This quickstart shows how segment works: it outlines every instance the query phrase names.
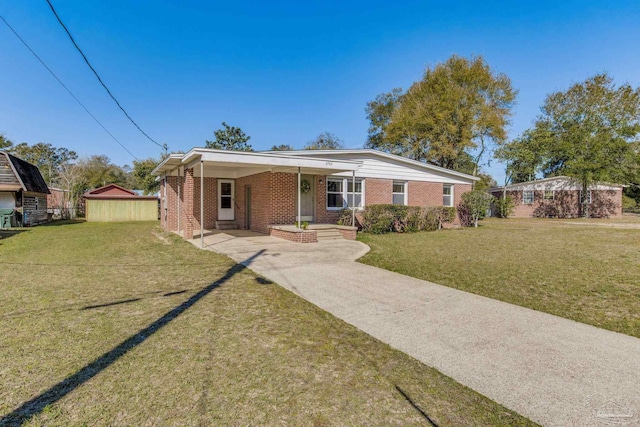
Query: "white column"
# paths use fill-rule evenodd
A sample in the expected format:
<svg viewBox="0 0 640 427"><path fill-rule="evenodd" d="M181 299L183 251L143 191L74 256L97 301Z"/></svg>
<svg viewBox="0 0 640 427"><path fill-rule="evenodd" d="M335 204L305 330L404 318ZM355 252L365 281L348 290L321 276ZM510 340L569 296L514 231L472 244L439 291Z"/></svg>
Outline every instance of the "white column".
<svg viewBox="0 0 640 427"><path fill-rule="evenodd" d="M204 226L203 222L204 218L204 171L203 162L201 159L200 164L200 221L200 229L201 243L201 247L204 248Z"/></svg>
<svg viewBox="0 0 640 427"><path fill-rule="evenodd" d="M352 171L352 191L353 189L352 198L352 226L355 226L355 171Z"/></svg>
<svg viewBox="0 0 640 427"><path fill-rule="evenodd" d="M301 228L301 170L299 166L298 171L298 187L297 191L298 195L297 204L297 214L298 228Z"/></svg>

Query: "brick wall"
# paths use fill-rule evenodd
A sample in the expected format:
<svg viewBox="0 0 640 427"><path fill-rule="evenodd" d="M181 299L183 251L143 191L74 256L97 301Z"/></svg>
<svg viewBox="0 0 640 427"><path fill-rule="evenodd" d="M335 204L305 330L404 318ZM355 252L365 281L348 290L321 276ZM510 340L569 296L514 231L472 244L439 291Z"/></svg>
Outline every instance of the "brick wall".
<svg viewBox="0 0 640 427"><path fill-rule="evenodd" d="M215 223L217 219L217 179L215 178L205 177L203 181L204 185L204 204L203 221L204 229L215 229ZM200 188L201 182L199 177L195 177L193 187L193 209L194 227L195 231L199 233L200 227Z"/></svg>
<svg viewBox="0 0 640 427"><path fill-rule="evenodd" d="M265 172L237 179L235 187L236 197L236 218L239 228L243 229L247 229L245 207L246 209L246 188L250 186L252 203L251 210L251 230L263 233L268 233L268 227L271 222L271 217L272 193L271 189L272 185L272 172Z"/></svg>
<svg viewBox="0 0 640 427"><path fill-rule="evenodd" d="M299 243L313 243L317 242L317 235L316 231L312 230L308 230L301 232L296 232L290 231L280 230L276 228L269 228L269 235L291 241Z"/></svg>
<svg viewBox="0 0 640 427"><path fill-rule="evenodd" d="M365 205L380 204L392 204L393 200L393 180L384 179L366 178L365 181Z"/></svg>
<svg viewBox="0 0 640 427"><path fill-rule="evenodd" d="M287 173L272 173L272 191L270 203L271 215L271 224L291 224L295 223L297 215L297 174Z"/></svg>
<svg viewBox="0 0 640 427"><path fill-rule="evenodd" d="M413 181L409 181L407 186L408 188L408 205L413 206L435 206L442 205L443 199L443 183ZM457 192L457 188L454 188L454 198Z"/></svg>
<svg viewBox="0 0 640 427"><path fill-rule="evenodd" d="M579 217L581 213L580 198L580 190L559 190L555 191L553 200L544 200L544 191L540 190L534 190L534 202L531 204L523 204L523 191L507 191L507 195L512 197L515 205L513 215L511 216L524 218L529 217ZM602 190L600 191L592 191L592 202L590 205L590 215L597 217L614 217L622 215L622 190L612 190L610 191ZM497 191L492 194L497 198L502 198L502 191Z"/></svg>
<svg viewBox="0 0 640 427"><path fill-rule="evenodd" d="M183 214L181 217L181 226L183 233L183 237L187 239L192 239L194 230L197 228L195 224L194 209L194 169L185 169L184 179L182 189L182 197L181 210Z"/></svg>

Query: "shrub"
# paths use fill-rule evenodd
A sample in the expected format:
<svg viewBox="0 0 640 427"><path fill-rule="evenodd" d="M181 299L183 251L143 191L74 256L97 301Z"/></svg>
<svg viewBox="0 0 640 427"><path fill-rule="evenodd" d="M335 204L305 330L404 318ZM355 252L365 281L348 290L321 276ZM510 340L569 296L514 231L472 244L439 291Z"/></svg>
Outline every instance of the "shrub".
<svg viewBox="0 0 640 427"><path fill-rule="evenodd" d="M515 207L515 203L513 197L509 195L504 196L506 197L494 199L494 214L499 218L507 218L513 214Z"/></svg>
<svg viewBox="0 0 640 427"><path fill-rule="evenodd" d="M624 195L622 197L622 204L623 210L633 210L637 205L637 203L635 199L631 197Z"/></svg>
<svg viewBox="0 0 640 427"><path fill-rule="evenodd" d="M375 234L381 234L391 232L405 232L428 231L440 229L443 223L452 222L455 218L455 208L445 207L423 207L384 204L380 205L371 205L366 207L362 214L362 231L369 232Z"/></svg>
<svg viewBox="0 0 640 427"><path fill-rule="evenodd" d="M462 194L462 200L458 207L458 213L462 226L470 226L473 224L476 228L479 220L484 219L487 211L490 207L494 197L483 190L475 190Z"/></svg>

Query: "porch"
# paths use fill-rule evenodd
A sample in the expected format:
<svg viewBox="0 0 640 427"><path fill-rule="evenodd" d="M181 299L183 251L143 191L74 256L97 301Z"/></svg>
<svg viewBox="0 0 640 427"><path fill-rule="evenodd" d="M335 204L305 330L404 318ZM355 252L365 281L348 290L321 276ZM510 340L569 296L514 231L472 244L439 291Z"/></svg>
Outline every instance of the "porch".
<svg viewBox="0 0 640 427"><path fill-rule="evenodd" d="M161 179L161 224L166 230L177 232L190 241L196 234L204 247L205 230L222 229L235 229L248 230L300 242L313 242L334 236L355 239L355 229L348 230L331 223L337 220L338 212L326 210L326 177L333 174L349 172L355 183L355 172L362 163L355 161L337 161L279 154L234 152L206 149L193 149L188 154L172 155L160 164L154 172ZM305 230L297 227L303 221L313 224Z"/></svg>

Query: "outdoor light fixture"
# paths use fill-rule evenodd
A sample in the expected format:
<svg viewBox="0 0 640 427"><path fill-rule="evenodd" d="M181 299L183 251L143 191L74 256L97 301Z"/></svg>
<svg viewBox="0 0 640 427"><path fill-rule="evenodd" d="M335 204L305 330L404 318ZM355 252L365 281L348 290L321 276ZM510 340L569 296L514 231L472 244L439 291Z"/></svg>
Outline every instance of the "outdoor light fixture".
<svg viewBox="0 0 640 427"><path fill-rule="evenodd" d="M319 180L319 184L323 184L323 180L321 177Z"/></svg>

